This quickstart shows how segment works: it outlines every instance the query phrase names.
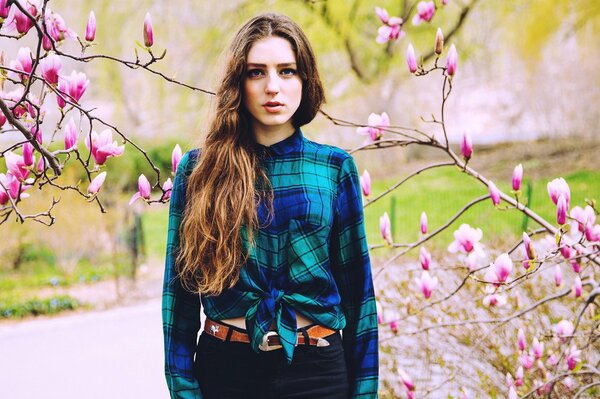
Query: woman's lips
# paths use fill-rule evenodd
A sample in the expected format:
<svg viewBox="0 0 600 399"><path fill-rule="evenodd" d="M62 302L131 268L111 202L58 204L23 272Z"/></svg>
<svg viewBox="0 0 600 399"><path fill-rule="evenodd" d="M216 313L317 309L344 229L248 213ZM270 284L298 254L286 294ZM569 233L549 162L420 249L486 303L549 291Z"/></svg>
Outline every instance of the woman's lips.
<svg viewBox="0 0 600 399"><path fill-rule="evenodd" d="M284 109L284 105L280 103L267 103L263 105L263 106L267 112L272 113L276 113L281 111Z"/></svg>

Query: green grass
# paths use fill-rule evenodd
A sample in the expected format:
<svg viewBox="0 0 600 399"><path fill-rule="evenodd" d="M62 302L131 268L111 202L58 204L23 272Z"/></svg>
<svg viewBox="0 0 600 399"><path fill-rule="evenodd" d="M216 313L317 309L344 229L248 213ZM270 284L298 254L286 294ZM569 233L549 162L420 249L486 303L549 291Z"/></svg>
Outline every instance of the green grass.
<svg viewBox="0 0 600 399"><path fill-rule="evenodd" d="M111 258L99 257L93 262L84 258L79 261L70 272L56 265L54 257L48 255L49 251L45 248L38 248L33 246L28 248L21 265L18 270L0 268L0 318L17 318L29 315L54 314L66 310L71 310L84 306L75 299L66 295L56 295L53 288L67 287L80 283L92 283L114 277L115 269L111 262ZM125 264L118 264L117 273L122 274L127 272ZM46 290L46 294L40 299L40 290Z"/></svg>
<svg viewBox="0 0 600 399"><path fill-rule="evenodd" d="M392 220L394 242L413 242L419 238L419 223L421 212L425 211L428 215L430 232L444 224L467 203L475 198L488 193L487 187L453 167L446 167L427 171L405 183L385 197L365 207L365 216L368 242L372 245L383 243L379 231L379 217L386 211ZM463 223L480 228L484 231L482 243L491 247L514 242L521 235L525 221L524 215L514 209L502 211L493 207L491 200L488 199L470 208L445 231L429 243L427 247L443 250L453 241L453 232ZM164 206L145 213L143 220L146 243L149 255L164 257L168 217L168 207ZM593 198L600 199L600 172L592 171L577 171L563 176L571 188L571 206L585 206L585 198ZM546 187L549 179L533 180L524 179L521 190L525 191L527 184L531 184L532 192L530 207L536 213L555 225L555 205L550 201ZM375 197L397 182L391 179L386 181L374 181L371 197ZM494 183L505 193L511 193L510 181L506 182L499 181ZM527 226L531 228L538 228L536 224L529 220ZM388 249L377 249L376 254L385 254ZM396 202L392 212L392 201Z"/></svg>

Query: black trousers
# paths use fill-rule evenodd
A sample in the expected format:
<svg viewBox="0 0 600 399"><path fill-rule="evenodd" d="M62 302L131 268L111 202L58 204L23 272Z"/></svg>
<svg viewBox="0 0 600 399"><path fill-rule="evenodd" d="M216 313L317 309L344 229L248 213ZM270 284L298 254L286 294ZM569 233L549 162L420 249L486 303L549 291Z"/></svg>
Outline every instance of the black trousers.
<svg viewBox="0 0 600 399"><path fill-rule="evenodd" d="M248 343L232 342L225 342L204 332L200 336L197 348L194 366L194 376L199 382L202 394L205 399L349 399L349 390L346 366L340 333L339 331L325 338L331 345L322 347L306 345L299 345L295 347L292 363L288 365L281 349L257 353L253 352Z"/></svg>

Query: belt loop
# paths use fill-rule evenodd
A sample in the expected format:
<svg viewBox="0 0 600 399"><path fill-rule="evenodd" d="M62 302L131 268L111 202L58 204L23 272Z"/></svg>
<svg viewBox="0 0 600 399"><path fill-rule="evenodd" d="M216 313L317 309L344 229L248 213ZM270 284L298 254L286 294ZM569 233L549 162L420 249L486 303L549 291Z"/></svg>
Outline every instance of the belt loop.
<svg viewBox="0 0 600 399"><path fill-rule="evenodd" d="M301 332L304 337L305 344L306 346L310 345L310 340L307 330L306 332L306 328L303 328L299 330L301 331Z"/></svg>
<svg viewBox="0 0 600 399"><path fill-rule="evenodd" d="M233 328L229 326L228 325L228 330L227 335L225 341L230 341L233 331Z"/></svg>

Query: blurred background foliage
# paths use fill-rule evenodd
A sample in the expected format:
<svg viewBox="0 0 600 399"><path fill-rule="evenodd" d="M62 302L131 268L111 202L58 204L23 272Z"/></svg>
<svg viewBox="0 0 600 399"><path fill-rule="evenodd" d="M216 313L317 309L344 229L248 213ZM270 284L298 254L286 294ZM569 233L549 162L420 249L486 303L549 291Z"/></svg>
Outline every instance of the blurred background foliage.
<svg viewBox="0 0 600 399"><path fill-rule="evenodd" d="M446 7L439 7L431 23L411 25L413 1L393 0L261 0L245 1L151 0L131 2L54 0L48 5L63 16L68 26L83 36L89 10L95 11L98 26L95 46L89 52L134 60L136 43L142 41L142 25L145 12L152 14L155 42L153 51L158 55L166 48L166 57L154 67L168 77L212 91L220 75L221 53L241 23L262 11L285 12L302 26L314 46L328 100L323 109L334 117L365 124L369 113L387 111L393 125L412 126L437 135L440 128L422 121L433 113L439 114L441 79L436 73L416 79L408 73L404 57L408 43L413 43L418 57L431 63L435 30L441 26L448 44L455 43L459 53L459 70L453 81L453 92L446 106L446 126L453 143L468 129L476 146L472 165L493 179L500 188L508 190L513 167L522 161L532 189L532 205L541 215L554 220L544 185L552 178L563 176L571 186L574 205L582 205L585 198L600 198L597 122L600 118L600 50L596 42L600 29L600 2L584 0L450 0ZM31 197L22 203L24 212L40 212L54 197L62 199L55 209L57 223L50 228L34 223L1 225L3 244L0 250L0 304L27 303L46 287L63 286L132 274L128 239L136 210L126 204L137 188L137 176L142 172L155 184L157 178L140 153L127 145L124 156L107 161L107 179L101 193L109 214L101 215L97 206L67 192L31 190ZM161 184L170 174L171 149L178 142L185 151L196 146L209 121L212 96L172 84L148 72L130 69L102 58L82 65L64 59L63 73L82 69L91 81L82 103L97 116L114 124L146 150L161 172ZM392 195L365 208L369 242L379 245L378 218L384 212L393 213L394 238L400 242L416 240L420 212L426 210L432 226L441 224L469 200L486 191L452 169L438 169L409 182ZM439 158L440 154L423 148L400 148L354 153L360 171L370 170L376 195L410 172ZM433 243L433 251L444 251L460 222L482 227L489 246L511 242L523 226L522 215L494 211L487 202L473 209ZM166 236L167 205L143 207L145 253L161 268ZM302 130L309 139L350 149L362 143L354 128L336 126L320 115ZM380 22L375 14L375 6L386 8L391 15L405 18L406 38L381 45L374 42ZM5 60L13 60L19 47L35 45L32 34L20 41L2 41ZM51 97L42 131L49 135L58 117ZM67 185L81 181L86 176L68 167L60 180ZM79 51L74 43L65 42L62 50ZM11 142L5 134L0 139L3 147ZM385 256L386 251L376 250L373 257ZM86 152L80 135L79 151Z"/></svg>

